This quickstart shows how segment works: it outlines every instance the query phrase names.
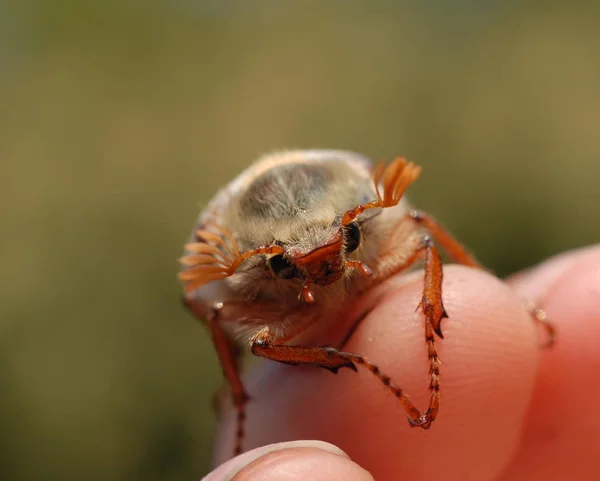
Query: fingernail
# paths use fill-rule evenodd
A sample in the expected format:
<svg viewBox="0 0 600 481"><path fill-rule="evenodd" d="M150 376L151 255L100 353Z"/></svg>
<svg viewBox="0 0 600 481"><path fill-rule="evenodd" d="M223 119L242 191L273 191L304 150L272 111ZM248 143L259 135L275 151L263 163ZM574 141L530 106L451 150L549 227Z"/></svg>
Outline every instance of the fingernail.
<svg viewBox="0 0 600 481"><path fill-rule="evenodd" d="M235 475L245 467L262 457L268 454L286 449L299 448L315 448L342 457L349 458L347 454L335 445L326 442L315 440L301 440L296 441L277 443L260 447L242 454L228 461L220 466L203 478L202 481L231 481Z"/></svg>

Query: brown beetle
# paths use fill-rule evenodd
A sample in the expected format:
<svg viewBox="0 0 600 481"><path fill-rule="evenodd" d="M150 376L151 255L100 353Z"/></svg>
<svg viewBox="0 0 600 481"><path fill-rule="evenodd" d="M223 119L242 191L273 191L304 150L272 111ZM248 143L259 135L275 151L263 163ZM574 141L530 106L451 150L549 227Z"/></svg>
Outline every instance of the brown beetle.
<svg viewBox="0 0 600 481"><path fill-rule="evenodd" d="M411 425L428 429L437 416L440 402L440 362L436 349L436 335L442 339L441 321L447 316L442 299L442 262L435 243L445 250L453 261L464 265L480 267L477 261L429 215L411 209L404 198L405 191L419 176L421 168L401 158L373 169L370 161L359 154L333 150L300 150L280 152L263 157L218 193L201 214L180 263L185 267L178 276L184 281L184 303L208 326L237 410L236 454L242 451L246 403L249 399L241 381L238 367L239 339L247 340L252 354L284 363L319 366L335 372L344 366L356 371L358 365L366 367L395 395L406 412ZM343 314L344 300L356 296L393 275L412 267L417 261L424 261L424 288L419 306L424 315L425 340L428 346L430 402L426 409L420 411L387 375L361 355L330 347L310 346L311 332L324 329ZM552 342L554 332L542 310L532 305L528 307L534 319L544 325Z"/></svg>

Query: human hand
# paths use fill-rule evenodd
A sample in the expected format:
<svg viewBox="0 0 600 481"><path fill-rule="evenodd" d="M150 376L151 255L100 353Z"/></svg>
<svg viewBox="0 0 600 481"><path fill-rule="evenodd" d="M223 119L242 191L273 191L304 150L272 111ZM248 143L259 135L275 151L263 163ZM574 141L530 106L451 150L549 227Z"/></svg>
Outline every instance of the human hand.
<svg viewBox="0 0 600 481"><path fill-rule="evenodd" d="M449 317L441 324L446 339L436 342L441 359L441 406L439 415L430 430L411 429L397 400L365 369L355 373L343 368L336 377L322 369L282 365L271 361L264 361L246 377L245 384L252 398L248 406L246 448L263 447L232 459L207 476L206 481L275 479L284 481L301 480L460 480L464 479L514 481L527 480L600 479L600 412L596 408L600 398L600 384L595 377L600 368L600 245L564 254L507 280L514 290L487 273L459 266L446 266L443 296ZM343 350L362 354L379 365L421 408L427 405L427 360L421 311L415 311L422 291L422 271L395 277L368 294L363 303L383 296L360 325ZM550 351L538 348L542 340L521 299L534 300L547 311L557 330L557 343ZM215 454L215 463L223 463L231 454L235 428L232 410L223 414ZM314 441L265 445L301 439L319 439L335 445Z"/></svg>

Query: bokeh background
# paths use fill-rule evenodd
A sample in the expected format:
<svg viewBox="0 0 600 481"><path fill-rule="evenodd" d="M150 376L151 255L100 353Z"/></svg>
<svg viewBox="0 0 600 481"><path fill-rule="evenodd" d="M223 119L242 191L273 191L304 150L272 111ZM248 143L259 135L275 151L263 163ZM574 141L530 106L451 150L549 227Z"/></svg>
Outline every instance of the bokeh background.
<svg viewBox="0 0 600 481"><path fill-rule="evenodd" d="M0 4L0 269L0 477L4 480L198 480L207 471L214 420L209 399L220 383L220 371L205 331L180 308L176 258L200 208L219 188L261 152L284 147L331 147L358 150L379 161L403 154L424 166L422 178L411 190L413 202L436 215L501 276L535 263L548 256L600 240L598 216L600 168L600 9L596 2L470 1L384 1L4 0Z"/></svg>

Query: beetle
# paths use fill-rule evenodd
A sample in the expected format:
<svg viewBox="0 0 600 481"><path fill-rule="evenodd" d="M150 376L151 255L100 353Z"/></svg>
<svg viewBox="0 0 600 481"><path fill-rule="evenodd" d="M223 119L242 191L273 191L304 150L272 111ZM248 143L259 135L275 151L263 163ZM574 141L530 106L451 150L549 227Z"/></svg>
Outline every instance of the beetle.
<svg viewBox="0 0 600 481"><path fill-rule="evenodd" d="M472 255L430 215L411 208L404 195L407 189L420 176L421 168L403 158L374 166L368 158L356 153L337 150L292 150L277 152L263 156L218 193L200 214L180 262L182 266L179 276L184 286L184 304L208 327L237 411L236 455L242 451L248 395L241 380L238 360L240 339L245 339L253 355L288 364L317 366L335 372L344 367L356 371L358 365L366 368L392 392L406 412L411 426L429 429L438 414L440 403L440 361L436 347L436 338L443 338L441 321L448 317L442 298L443 268L438 246L456 263L483 268ZM424 266L424 287L418 308L423 312L429 367L429 404L424 410L417 409L399 386L375 364L358 354L343 351L343 344L337 348L310 345L311 333L324 329L343 314L344 299L355 297L396 274L412 267L421 260ZM541 309L532 304L527 305L532 317L547 329L550 343L554 338L554 330Z"/></svg>

